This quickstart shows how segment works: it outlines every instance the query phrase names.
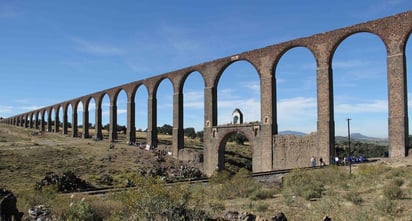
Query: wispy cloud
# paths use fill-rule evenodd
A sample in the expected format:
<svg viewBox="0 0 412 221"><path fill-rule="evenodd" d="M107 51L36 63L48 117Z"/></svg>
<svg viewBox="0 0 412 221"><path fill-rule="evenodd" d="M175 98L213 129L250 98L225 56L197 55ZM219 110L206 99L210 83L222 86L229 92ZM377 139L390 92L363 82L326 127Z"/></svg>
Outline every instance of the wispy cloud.
<svg viewBox="0 0 412 221"><path fill-rule="evenodd" d="M125 50L122 49L118 47L116 47L106 43L103 43L88 41L85 40L80 38L75 37L70 39L76 44L76 49L83 52L95 55L102 56L114 56L121 55L125 54Z"/></svg>
<svg viewBox="0 0 412 221"><path fill-rule="evenodd" d="M335 113L345 113L349 114L358 113L378 113L387 112L388 110L388 105L387 100L374 100L368 103L356 103L350 104L346 103L336 104L335 107Z"/></svg>
<svg viewBox="0 0 412 221"><path fill-rule="evenodd" d="M373 17L382 16L382 14L389 13L393 10L397 8L409 7L406 5L404 5L410 3L410 0L389 0L391 1L385 0L381 0L379 1L375 1L374 4L370 4L370 6L361 10L357 11L356 15L354 15L354 17L366 19L369 19Z"/></svg>
<svg viewBox="0 0 412 221"><path fill-rule="evenodd" d="M189 92L185 92L184 95L184 108L193 109L203 109L204 107L204 92L202 91L191 91Z"/></svg>
<svg viewBox="0 0 412 221"><path fill-rule="evenodd" d="M247 92L252 92L248 94L252 94L251 93L260 95L260 82L258 81L250 81L248 82L241 82L242 87L246 88Z"/></svg>
<svg viewBox="0 0 412 221"><path fill-rule="evenodd" d="M8 106L0 105L0 113L5 114L9 113L13 113L13 108L12 106Z"/></svg>

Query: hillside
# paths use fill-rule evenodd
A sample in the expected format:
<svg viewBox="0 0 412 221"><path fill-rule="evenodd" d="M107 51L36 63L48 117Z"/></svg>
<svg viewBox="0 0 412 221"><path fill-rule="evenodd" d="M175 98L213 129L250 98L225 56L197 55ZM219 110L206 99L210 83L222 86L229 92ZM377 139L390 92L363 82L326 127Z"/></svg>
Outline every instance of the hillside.
<svg viewBox="0 0 412 221"><path fill-rule="evenodd" d="M160 161L155 153L117 142L112 150L106 140L97 142L56 134L32 135L32 130L0 124L0 186L16 193L18 209L26 214L29 208L41 204L47 206L55 216L68 217L82 210L72 210L68 205L73 202L80 202L80 198L86 198L87 204L78 203L77 206L87 206L90 212L105 220L124 220L139 214L137 204L144 205L157 199L155 195L166 194L172 200L181 197L187 197L187 204L182 204L186 210L198 214L206 213L210 216L223 216L230 211L247 212L268 218L279 212L285 213L289 220L320 220L325 214L336 220L412 220L412 182L411 157L396 159L379 159L375 162L367 164L355 164L352 169L353 173L349 176L348 167L330 167L306 172L298 170L284 177L284 182L281 188L275 183L257 183L249 179L245 173L230 178L223 173L213 176L214 181L205 186L190 186L175 187L164 192L147 183L150 179L142 180L138 178L143 171L150 172L154 168L180 168L180 162L167 156ZM73 171L77 176L97 187L108 186L101 179L110 175L113 179L112 186L124 187L130 178L137 184L139 191L131 191L127 196L120 193L100 196L77 195L72 198L68 195L57 193L55 189L46 188L39 192L34 190L37 182L44 178L47 173L52 172L60 174L68 170ZM151 199L141 198L148 192ZM170 137L161 136L167 141ZM167 145L161 148L167 149Z"/></svg>

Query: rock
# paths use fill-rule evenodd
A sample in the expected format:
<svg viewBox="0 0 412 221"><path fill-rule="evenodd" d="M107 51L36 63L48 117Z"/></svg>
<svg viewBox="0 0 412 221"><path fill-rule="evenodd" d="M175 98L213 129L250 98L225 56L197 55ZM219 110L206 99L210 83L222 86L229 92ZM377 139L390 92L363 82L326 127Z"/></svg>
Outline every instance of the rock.
<svg viewBox="0 0 412 221"><path fill-rule="evenodd" d="M332 219L330 217L326 216L324 217L323 217L322 221L332 221Z"/></svg>
<svg viewBox="0 0 412 221"><path fill-rule="evenodd" d="M28 219L25 220L27 221L36 220L48 220L48 217L47 217L50 213L49 209L47 208L43 205L38 205L28 210L30 218Z"/></svg>
<svg viewBox="0 0 412 221"><path fill-rule="evenodd" d="M17 206L16 208L17 199L15 195L10 191L2 188L0 188L0 220L4 220L6 221L11 220L20 221L23 215L23 213L18 211Z"/></svg>
<svg viewBox="0 0 412 221"><path fill-rule="evenodd" d="M284 213L282 212L281 212L277 214L273 217L272 216L272 221L287 221L287 219Z"/></svg>

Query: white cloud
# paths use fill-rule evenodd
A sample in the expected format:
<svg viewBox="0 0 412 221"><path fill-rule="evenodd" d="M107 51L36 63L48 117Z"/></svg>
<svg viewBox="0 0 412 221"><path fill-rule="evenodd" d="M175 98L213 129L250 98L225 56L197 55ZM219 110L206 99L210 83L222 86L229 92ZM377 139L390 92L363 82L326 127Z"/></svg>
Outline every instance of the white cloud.
<svg viewBox="0 0 412 221"><path fill-rule="evenodd" d="M252 92L254 94L259 94L260 96L260 82L258 81L252 81L248 82L244 82L240 83L240 84L247 89L247 92Z"/></svg>
<svg viewBox="0 0 412 221"><path fill-rule="evenodd" d="M337 104L335 106L335 113L343 113L347 114L362 113L380 113L387 112L388 110L388 105L387 100L374 100L369 103L359 103L349 104L345 103Z"/></svg>
<svg viewBox="0 0 412 221"><path fill-rule="evenodd" d="M0 105L0 113L11 113L13 112L13 108L12 106L8 106Z"/></svg>
<svg viewBox="0 0 412 221"><path fill-rule="evenodd" d="M298 119L304 117L316 115L317 101L316 97L296 97L292 98L284 99L279 100L277 105L278 113L278 118L287 119L291 120L294 119Z"/></svg>
<svg viewBox="0 0 412 221"><path fill-rule="evenodd" d="M197 109L203 109L204 107L204 92L202 91L191 91L189 92L185 92L184 95L184 108Z"/></svg>
<svg viewBox="0 0 412 221"><path fill-rule="evenodd" d="M366 61L358 60L347 60L343 61L335 61L332 63L332 67L335 69L350 69L354 68L363 67L366 65L365 62Z"/></svg>
<svg viewBox="0 0 412 221"><path fill-rule="evenodd" d="M256 121L260 121L260 102L253 98L249 98L251 99L243 99L229 100L219 101L218 106L218 115L219 119L218 120L219 124L231 123L231 117L232 113L235 108L239 108L242 112L244 116L244 121L247 122Z"/></svg>
<svg viewBox="0 0 412 221"><path fill-rule="evenodd" d="M77 49L80 51L88 53L95 55L104 56L113 56L125 54L125 52L123 49L103 43L92 42L88 41L78 38L71 38L72 41L77 44Z"/></svg>

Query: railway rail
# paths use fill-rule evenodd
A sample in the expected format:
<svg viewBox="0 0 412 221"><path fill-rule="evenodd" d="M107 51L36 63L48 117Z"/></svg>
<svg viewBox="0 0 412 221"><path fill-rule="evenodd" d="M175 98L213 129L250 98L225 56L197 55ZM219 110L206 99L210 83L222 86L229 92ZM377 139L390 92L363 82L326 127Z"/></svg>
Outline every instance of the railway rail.
<svg viewBox="0 0 412 221"><path fill-rule="evenodd" d="M79 194L94 195L105 194L111 192L111 193L120 192L128 190L132 190L140 187L124 187L120 188L114 187L106 187L102 188L97 188L80 191L74 192L64 193L67 194ZM281 169L283 170L279 170L260 172L252 173L252 177L255 179L260 179L270 177L278 176L289 173L291 171L295 169ZM188 179L171 182L166 183L166 185L175 185L183 183L196 184L206 184L209 182L209 178L198 178L196 179ZM299 168L302 169L315 169L311 167L306 167L308 168ZM319 167L314 167L317 168Z"/></svg>

